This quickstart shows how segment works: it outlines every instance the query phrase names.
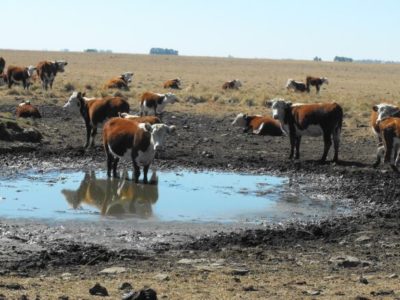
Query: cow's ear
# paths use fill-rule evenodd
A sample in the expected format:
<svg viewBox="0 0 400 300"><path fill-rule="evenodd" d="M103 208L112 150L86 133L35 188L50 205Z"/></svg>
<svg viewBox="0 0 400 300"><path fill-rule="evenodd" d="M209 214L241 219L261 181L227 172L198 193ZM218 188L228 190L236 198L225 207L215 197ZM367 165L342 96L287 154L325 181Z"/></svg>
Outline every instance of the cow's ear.
<svg viewBox="0 0 400 300"><path fill-rule="evenodd" d="M153 128L151 124L149 123L145 123L145 129L151 133L153 130Z"/></svg>
<svg viewBox="0 0 400 300"><path fill-rule="evenodd" d="M372 107L373 111L377 112L378 111L378 107L379 106L375 105Z"/></svg>
<svg viewBox="0 0 400 300"><path fill-rule="evenodd" d="M78 92L77 97L80 98L82 97L82 93L80 92Z"/></svg>
<svg viewBox="0 0 400 300"><path fill-rule="evenodd" d="M285 103L289 108L292 104L292 102L290 101L286 101Z"/></svg>
<svg viewBox="0 0 400 300"><path fill-rule="evenodd" d="M267 106L265 107L271 108L272 106L272 102L273 101L269 100L267 101L266 101L265 105Z"/></svg>
<svg viewBox="0 0 400 300"><path fill-rule="evenodd" d="M82 98L86 96L86 92L83 92L82 94Z"/></svg>
<svg viewBox="0 0 400 300"><path fill-rule="evenodd" d="M168 127L168 133L171 134L175 133L176 131L176 126L172 125Z"/></svg>

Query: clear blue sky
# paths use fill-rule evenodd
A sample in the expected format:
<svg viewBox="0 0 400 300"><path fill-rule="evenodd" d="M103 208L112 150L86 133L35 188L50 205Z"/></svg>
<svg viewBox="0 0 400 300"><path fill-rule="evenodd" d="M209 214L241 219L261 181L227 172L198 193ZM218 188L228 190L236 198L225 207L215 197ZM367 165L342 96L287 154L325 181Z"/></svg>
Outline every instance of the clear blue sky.
<svg viewBox="0 0 400 300"><path fill-rule="evenodd" d="M147 53L151 47L174 48L184 55L217 56L227 56L255 58L279 58L310 59L318 55L324 60L332 60L335 55L351 57L355 59L364 59L368 58L400 61L400 1L392 0L238 0L144 0L140 1L130 0L1 0L2 32L0 42L0 48L9 49L59 50L67 48L73 51L80 51L87 48L109 49L115 52L138 53Z"/></svg>

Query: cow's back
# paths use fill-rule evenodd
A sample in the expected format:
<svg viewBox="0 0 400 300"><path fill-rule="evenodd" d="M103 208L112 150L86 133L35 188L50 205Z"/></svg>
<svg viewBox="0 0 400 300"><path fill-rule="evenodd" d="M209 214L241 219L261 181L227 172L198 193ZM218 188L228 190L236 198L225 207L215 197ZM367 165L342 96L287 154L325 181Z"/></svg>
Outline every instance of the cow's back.
<svg viewBox="0 0 400 300"><path fill-rule="evenodd" d="M310 125L314 125L329 126L333 124L342 124L343 116L343 111L340 105L334 102L333 103L313 104L305 104L296 106L292 106L291 111L292 115L297 126L301 129L306 128Z"/></svg>
<svg viewBox="0 0 400 300"><path fill-rule="evenodd" d="M102 122L106 119L112 117L117 117L120 113L124 112L129 113L129 106L128 102L120 97L106 97L101 99L93 99L88 101L87 104L89 112L89 117L93 124L97 123Z"/></svg>

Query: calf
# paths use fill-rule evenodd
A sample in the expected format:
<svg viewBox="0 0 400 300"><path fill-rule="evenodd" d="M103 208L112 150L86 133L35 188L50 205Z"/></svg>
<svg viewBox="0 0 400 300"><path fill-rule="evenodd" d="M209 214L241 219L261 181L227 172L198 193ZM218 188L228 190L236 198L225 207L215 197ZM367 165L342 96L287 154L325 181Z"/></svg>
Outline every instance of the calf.
<svg viewBox="0 0 400 300"><path fill-rule="evenodd" d="M166 88L173 89L181 89L180 84L181 86L181 82L179 78L175 78L177 79L168 80L165 82L164 82L163 86L166 90Z"/></svg>
<svg viewBox="0 0 400 300"><path fill-rule="evenodd" d="M2 74L4 70L5 66L5 61L3 57L0 57L0 74Z"/></svg>
<svg viewBox="0 0 400 300"><path fill-rule="evenodd" d="M144 177L143 182L148 183L147 177L148 169L154 158L156 150L160 149L163 146L166 135L175 132L175 126L168 126L164 124L156 124L152 125L145 123L138 123L129 119L113 118L105 123L103 130L103 142L107 160L107 174L110 178L112 169L114 177L117 177L117 166L120 158L127 157L132 160L134 171L133 179L137 184L140 174L140 166L143 166Z"/></svg>
<svg viewBox="0 0 400 300"><path fill-rule="evenodd" d="M236 90L240 88L242 85L241 81L237 80L239 79L233 79L235 80L225 82L222 86L222 89L226 90L229 89L236 89Z"/></svg>
<svg viewBox="0 0 400 300"><path fill-rule="evenodd" d="M251 131L252 133L260 135L279 136L283 135L280 122L268 116L259 116L261 115L248 116L247 114L239 113L236 117L232 123L232 125L236 125L243 128L245 133Z"/></svg>
<svg viewBox="0 0 400 300"><path fill-rule="evenodd" d="M299 160L299 152L301 139L302 135L317 136L323 135L324 141L324 151L321 159L321 163L325 161L333 139L334 147L335 151L333 161L338 161L338 156L341 128L342 128L343 114L342 108L336 103L295 104L295 105L288 101L281 99L275 99L271 101L268 101L267 105L272 108L272 113L273 117L281 122L283 130L289 133L291 147L289 159L293 158L294 148L296 148L296 154L295 158Z"/></svg>
<svg viewBox="0 0 400 300"><path fill-rule="evenodd" d="M400 117L400 107L390 104L385 103L381 103L377 105L373 105L370 118L370 122L372 130L374 133L378 138L378 142L381 143L382 141L380 133L379 122L384 119L390 117Z"/></svg>
<svg viewBox="0 0 400 300"><path fill-rule="evenodd" d="M37 68L37 73L39 77L42 82L42 87L46 90L47 90L49 85L52 90L52 88L53 82L58 72L62 73L63 71L64 73L64 68L68 63L65 61L61 60L57 60L55 61L42 61L38 63Z"/></svg>
<svg viewBox="0 0 400 300"><path fill-rule="evenodd" d="M119 76L111 79L105 84L105 88L108 89L114 88L124 90L129 91L129 89L128 84L132 81L133 75L133 73L131 72L125 72Z"/></svg>
<svg viewBox="0 0 400 300"><path fill-rule="evenodd" d="M7 75L8 87L11 88L14 83L17 83L22 82L24 90L25 89L29 89L30 83L30 79L36 69L34 66L22 67L13 66L9 66L7 70Z"/></svg>
<svg viewBox="0 0 400 300"><path fill-rule="evenodd" d="M288 79L286 86L286 89L289 90L291 89L296 92L306 92L307 90L307 85L302 82L296 81L292 79Z"/></svg>
<svg viewBox="0 0 400 300"><path fill-rule="evenodd" d="M327 78L325 77L317 77L307 76L306 79L307 92L310 92L310 86L315 86L317 95L319 93L321 85L325 84L329 84L329 82Z"/></svg>
<svg viewBox="0 0 400 300"><path fill-rule="evenodd" d="M146 92L141 95L140 111L140 116L147 115L149 111L153 111L154 115L161 114L163 110L167 104L172 104L176 102L179 102L177 98L174 94L170 93L163 94L159 94L151 92Z"/></svg>
<svg viewBox="0 0 400 300"><path fill-rule="evenodd" d="M64 106L64 108L80 113L85 122L87 134L85 148L94 146L95 137L97 133L97 129L98 125L104 122L109 118L116 117L121 113L129 113L129 106L128 102L120 97L113 97L109 96L104 98L85 98L85 94L80 92L73 92L68 101Z"/></svg>
<svg viewBox="0 0 400 300"><path fill-rule="evenodd" d="M30 101L24 101L23 103L19 104L16 110L16 117L27 118L41 118L41 115L38 109L31 104Z"/></svg>
<svg viewBox="0 0 400 300"><path fill-rule="evenodd" d="M161 121L159 117L155 116L147 116L131 115L127 113L122 113L118 115L122 118L129 119L139 123L148 123L152 125L155 124L161 123Z"/></svg>
<svg viewBox="0 0 400 300"><path fill-rule="evenodd" d="M384 158L384 163L390 163L392 168L395 172L399 172L397 166L400 160L400 153L399 149L400 145L400 118L396 117L388 117L379 122L379 131L384 145L378 147L377 156L376 162L374 163L374 167L377 167L380 163L383 156Z"/></svg>

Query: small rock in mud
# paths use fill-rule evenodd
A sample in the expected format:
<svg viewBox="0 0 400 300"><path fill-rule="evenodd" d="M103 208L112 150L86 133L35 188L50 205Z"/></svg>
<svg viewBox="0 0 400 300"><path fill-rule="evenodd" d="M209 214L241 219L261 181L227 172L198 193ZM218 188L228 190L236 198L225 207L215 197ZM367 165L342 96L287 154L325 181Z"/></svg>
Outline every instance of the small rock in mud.
<svg viewBox="0 0 400 300"><path fill-rule="evenodd" d="M170 279L170 277L166 274L160 273L156 275L155 274L154 279L155 279L159 281L169 281Z"/></svg>
<svg viewBox="0 0 400 300"><path fill-rule="evenodd" d="M243 276L248 274L249 272L249 270L247 269L235 269L231 271L231 274L235 276L237 275L238 276Z"/></svg>
<svg viewBox="0 0 400 300"><path fill-rule="evenodd" d="M126 268L122 267L112 267L104 269L98 273L102 274L119 274L124 273L128 270Z"/></svg>
<svg viewBox="0 0 400 300"><path fill-rule="evenodd" d="M394 279L400 277L395 273L391 274L387 277L390 279Z"/></svg>
<svg viewBox="0 0 400 300"><path fill-rule="evenodd" d="M360 259L356 258L358 257L349 256L345 256L343 257L334 257L329 260L332 263L340 267L348 268L355 267L359 266L361 263Z"/></svg>
<svg viewBox="0 0 400 300"><path fill-rule="evenodd" d="M119 286L119 290L127 291L131 291L133 288L133 287L130 283L126 282L123 283Z"/></svg>
<svg viewBox="0 0 400 300"><path fill-rule="evenodd" d="M360 283L364 284L368 284L369 283L367 279L368 278L366 278L362 276L360 276L359 281Z"/></svg>
<svg viewBox="0 0 400 300"><path fill-rule="evenodd" d="M96 283L93 287L89 289L89 293L92 295L103 296L109 296L107 289L99 284L100 283Z"/></svg>

